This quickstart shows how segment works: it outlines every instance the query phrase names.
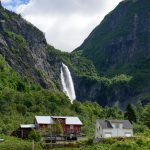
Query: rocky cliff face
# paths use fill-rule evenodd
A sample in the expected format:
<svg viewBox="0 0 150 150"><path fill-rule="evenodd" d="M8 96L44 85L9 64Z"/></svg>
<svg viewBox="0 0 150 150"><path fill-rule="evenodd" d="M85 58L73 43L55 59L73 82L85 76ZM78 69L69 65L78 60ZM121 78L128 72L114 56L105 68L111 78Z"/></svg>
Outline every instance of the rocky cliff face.
<svg viewBox="0 0 150 150"><path fill-rule="evenodd" d="M0 53L6 60L10 66L20 74L24 76L26 76L37 83L39 83L42 87L46 88L55 89L55 85L60 88L60 81L59 77L60 71L61 61L58 57L56 53L54 53L55 49L47 44L44 34L39 30L28 22L24 20L21 16L7 10L1 7L0 8Z"/></svg>
<svg viewBox="0 0 150 150"><path fill-rule="evenodd" d="M91 80L84 77L80 78L78 78L75 83L76 91L77 95L77 99L84 102L85 101L91 101L99 103L102 106L115 106L121 108L123 111L126 107L126 103L127 104L129 99L133 96L134 96L134 89L130 86L131 85L126 83L122 84L113 84L109 86L106 84L102 82L100 82L96 80Z"/></svg>
<svg viewBox="0 0 150 150"><path fill-rule="evenodd" d="M109 105L110 106L114 105L124 109L124 106L129 102L135 103L138 100L144 99L145 102L149 101L150 97L149 93L150 91L150 55L149 51L150 47L150 0L139 1L141 0L125 0L118 5L115 10L108 14L102 22L90 35L78 49L70 54L61 52L55 49L51 46L47 44L44 34L38 29L18 15L5 9L0 6L0 53L14 70L23 76L25 76L29 79L39 84L44 88L48 88L54 91L57 89L61 89L60 74L60 69L63 61L68 66L73 77L77 99L81 101L96 101L103 106Z"/></svg>

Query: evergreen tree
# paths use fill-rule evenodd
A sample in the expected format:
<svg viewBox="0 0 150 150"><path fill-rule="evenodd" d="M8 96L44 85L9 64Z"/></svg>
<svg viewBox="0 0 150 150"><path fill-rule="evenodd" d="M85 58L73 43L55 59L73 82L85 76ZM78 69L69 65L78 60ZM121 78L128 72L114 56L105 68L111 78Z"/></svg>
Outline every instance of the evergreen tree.
<svg viewBox="0 0 150 150"><path fill-rule="evenodd" d="M149 104L145 106L142 116L142 120L144 124L148 126L150 129L150 102Z"/></svg>
<svg viewBox="0 0 150 150"><path fill-rule="evenodd" d="M136 123L137 121L137 116L135 111L131 104L128 104L126 109L125 116L126 120L127 119L132 123Z"/></svg>
<svg viewBox="0 0 150 150"><path fill-rule="evenodd" d="M136 110L138 121L141 121L141 116L143 112L143 107L141 101L138 101L136 105Z"/></svg>

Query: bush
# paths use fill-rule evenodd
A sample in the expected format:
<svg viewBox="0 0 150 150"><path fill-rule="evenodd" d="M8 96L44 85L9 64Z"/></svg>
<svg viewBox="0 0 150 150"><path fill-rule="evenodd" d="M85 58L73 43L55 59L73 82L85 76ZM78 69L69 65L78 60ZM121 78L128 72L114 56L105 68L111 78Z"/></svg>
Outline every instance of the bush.
<svg viewBox="0 0 150 150"><path fill-rule="evenodd" d="M0 150L31 150L32 148L32 142L26 140L22 140L18 138L15 138L10 136L0 135L0 138L4 139L4 141L0 143ZM35 143L35 150L42 150L42 149L39 143Z"/></svg>
<svg viewBox="0 0 150 150"><path fill-rule="evenodd" d="M144 133L148 128L148 127L142 124L134 124L134 128L132 129L134 129L134 133Z"/></svg>
<svg viewBox="0 0 150 150"><path fill-rule="evenodd" d="M134 143L132 143L127 141L125 142L118 142L112 145L112 150L137 150L137 145Z"/></svg>
<svg viewBox="0 0 150 150"><path fill-rule="evenodd" d="M114 138L106 138L108 139L104 139L103 143L108 144L114 144L117 140Z"/></svg>
<svg viewBox="0 0 150 150"><path fill-rule="evenodd" d="M39 132L34 129L29 133L28 139L29 138L31 140L35 140L37 142L41 140L41 136Z"/></svg>

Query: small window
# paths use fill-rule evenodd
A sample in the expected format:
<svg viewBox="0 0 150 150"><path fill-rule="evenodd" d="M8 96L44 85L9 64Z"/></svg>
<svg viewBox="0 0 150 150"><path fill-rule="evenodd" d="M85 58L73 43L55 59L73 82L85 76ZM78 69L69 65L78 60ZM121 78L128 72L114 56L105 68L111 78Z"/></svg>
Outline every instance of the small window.
<svg viewBox="0 0 150 150"><path fill-rule="evenodd" d="M73 129L75 127L72 125L70 125L70 129Z"/></svg>
<svg viewBox="0 0 150 150"><path fill-rule="evenodd" d="M123 128L123 124L120 124L119 128L122 129Z"/></svg>
<svg viewBox="0 0 150 150"><path fill-rule="evenodd" d="M125 135L125 137L131 137L132 136L131 132L126 132Z"/></svg>
<svg viewBox="0 0 150 150"><path fill-rule="evenodd" d="M115 127L118 128L119 128L119 124L115 124Z"/></svg>
<svg viewBox="0 0 150 150"><path fill-rule="evenodd" d="M112 133L106 132L105 135L106 138L112 137Z"/></svg>

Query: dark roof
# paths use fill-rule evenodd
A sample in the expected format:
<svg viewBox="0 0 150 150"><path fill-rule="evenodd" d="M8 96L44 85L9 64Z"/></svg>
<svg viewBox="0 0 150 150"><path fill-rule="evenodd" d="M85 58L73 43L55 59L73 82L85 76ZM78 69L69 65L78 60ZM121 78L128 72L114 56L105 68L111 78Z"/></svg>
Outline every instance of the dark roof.
<svg viewBox="0 0 150 150"><path fill-rule="evenodd" d="M113 128L111 124L114 123L122 123L123 124L123 128L128 129L132 129L133 127L129 120L98 120L99 123L101 127L106 129L109 128Z"/></svg>
<svg viewBox="0 0 150 150"><path fill-rule="evenodd" d="M97 120L99 123L102 129L103 128L113 128L109 121L105 120Z"/></svg>

